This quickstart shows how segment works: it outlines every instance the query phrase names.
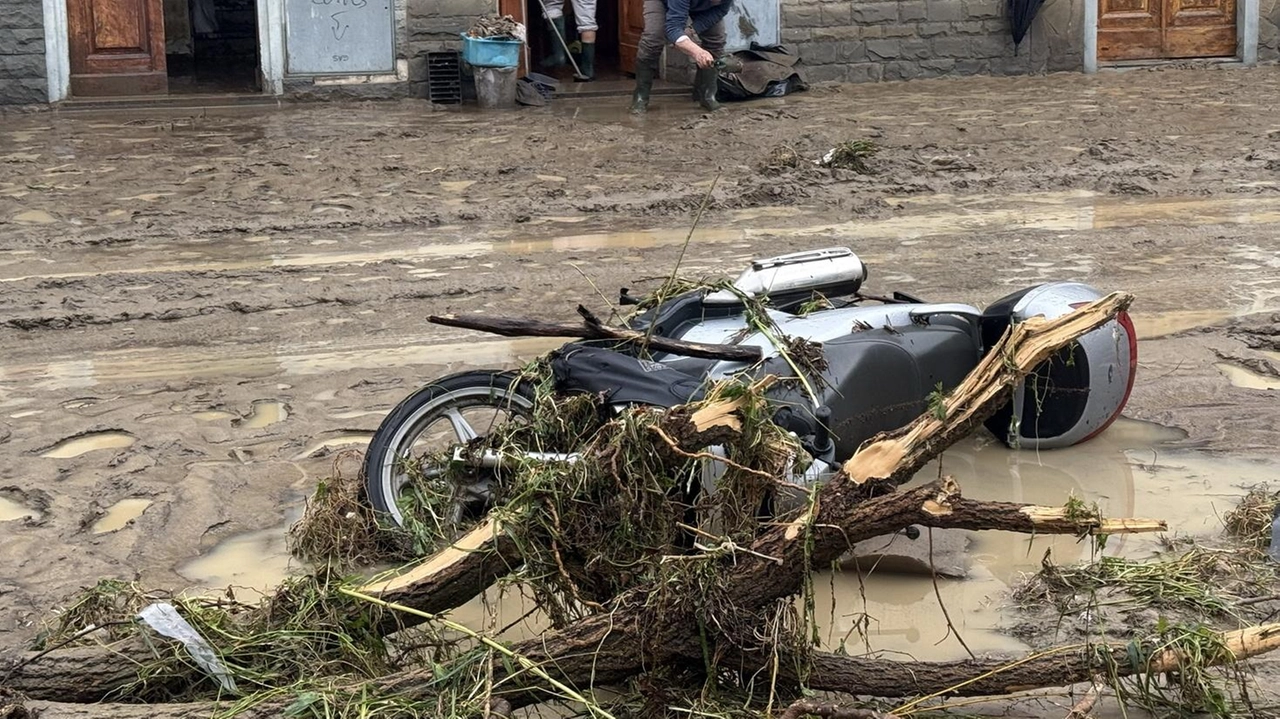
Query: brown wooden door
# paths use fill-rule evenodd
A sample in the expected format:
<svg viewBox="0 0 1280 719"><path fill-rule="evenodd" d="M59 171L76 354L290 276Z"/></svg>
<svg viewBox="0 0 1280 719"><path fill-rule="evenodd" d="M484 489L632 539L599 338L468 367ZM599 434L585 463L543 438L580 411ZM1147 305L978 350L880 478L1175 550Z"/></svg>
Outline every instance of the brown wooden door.
<svg viewBox="0 0 1280 719"><path fill-rule="evenodd" d="M162 0L67 0L68 14L72 96L162 94L167 92L167 83Z"/></svg>
<svg viewBox="0 0 1280 719"><path fill-rule="evenodd" d="M1215 57L1230 57L1236 54L1236 0L1097 0L1099 4L1097 43L1099 61Z"/></svg>
<svg viewBox="0 0 1280 719"><path fill-rule="evenodd" d="M642 33L644 28L644 0L619 0L619 50L620 68L622 72L634 74L636 58Z"/></svg>

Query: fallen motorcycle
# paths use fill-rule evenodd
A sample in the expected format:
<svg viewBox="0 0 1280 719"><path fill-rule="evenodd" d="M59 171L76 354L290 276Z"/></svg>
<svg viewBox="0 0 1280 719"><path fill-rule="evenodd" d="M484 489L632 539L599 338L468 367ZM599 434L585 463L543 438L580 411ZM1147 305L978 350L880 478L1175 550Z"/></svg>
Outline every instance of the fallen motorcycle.
<svg viewBox="0 0 1280 719"><path fill-rule="evenodd" d="M1037 315L1053 319L1104 296L1096 289L1077 282L1054 282L1028 287L1001 298L983 310L962 303L931 303L901 292L878 298L860 292L868 274L865 263L850 249L836 247L757 260L728 288L691 290L639 311L626 321L627 329L648 341L577 339L549 356L556 397L590 394L615 411L638 405L665 408L700 399L713 383L732 378L754 380L770 375L801 380L773 383L766 391L773 422L796 437L810 459L791 481L805 484L821 480L877 433L902 427L927 410L932 393L949 391L960 383L1011 325ZM492 496L498 470L512 448L473 450L499 421L529 422L535 403L534 388L517 373L485 369L443 376L407 397L387 415L369 443L363 467L366 496L373 509L398 525L406 521L399 502L409 484L450 477L455 521L484 510ZM1052 449L1081 443L1100 433L1122 413L1132 388L1137 362L1136 332L1125 312L1042 363L1014 392L1010 402L986 422L986 427L1011 448ZM538 452L517 448L525 460L573 462L574 452ZM683 347L735 349L732 359L690 355ZM704 459L703 484L715 482L718 461ZM642 303L623 289L619 298L622 306Z"/></svg>

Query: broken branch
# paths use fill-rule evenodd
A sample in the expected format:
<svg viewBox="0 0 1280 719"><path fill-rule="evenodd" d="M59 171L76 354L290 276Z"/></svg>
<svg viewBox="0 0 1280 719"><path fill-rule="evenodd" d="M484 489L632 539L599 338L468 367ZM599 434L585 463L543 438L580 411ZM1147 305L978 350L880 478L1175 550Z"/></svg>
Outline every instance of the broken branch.
<svg viewBox="0 0 1280 719"><path fill-rule="evenodd" d="M581 324L550 322L527 318L506 318L467 314L468 315L429 316L427 321L440 325L481 331L506 336L572 337L590 339L608 339L631 342L644 342L652 349L684 356L755 363L763 359L761 348L744 345L722 345L691 342L654 335L647 338L643 333L633 330L607 326L587 316Z"/></svg>

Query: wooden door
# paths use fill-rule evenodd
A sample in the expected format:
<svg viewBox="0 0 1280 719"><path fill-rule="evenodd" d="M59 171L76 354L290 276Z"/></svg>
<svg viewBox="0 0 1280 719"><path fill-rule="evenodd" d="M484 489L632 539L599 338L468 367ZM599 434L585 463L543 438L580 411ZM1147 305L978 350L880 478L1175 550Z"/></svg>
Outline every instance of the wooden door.
<svg viewBox="0 0 1280 719"><path fill-rule="evenodd" d="M1164 57L1171 58L1228 57L1236 55L1237 32L1236 27L1236 0L1165 0L1166 20L1164 30Z"/></svg>
<svg viewBox="0 0 1280 719"><path fill-rule="evenodd" d="M1236 0L1099 0L1097 44L1099 61L1124 60L1229 57L1236 54Z"/></svg>
<svg viewBox="0 0 1280 719"><path fill-rule="evenodd" d="M71 73L71 96L90 96L163 94L167 92L167 81L162 0L67 0Z"/></svg>
<svg viewBox="0 0 1280 719"><path fill-rule="evenodd" d="M635 74L635 64L641 36L644 29L644 0L618 0L619 8L619 51L620 68L623 73Z"/></svg>

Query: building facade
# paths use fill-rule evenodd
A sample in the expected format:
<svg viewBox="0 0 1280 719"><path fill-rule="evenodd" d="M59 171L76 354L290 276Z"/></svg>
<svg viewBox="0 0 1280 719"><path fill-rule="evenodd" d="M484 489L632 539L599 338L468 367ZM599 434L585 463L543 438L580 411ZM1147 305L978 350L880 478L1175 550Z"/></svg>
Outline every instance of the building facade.
<svg viewBox="0 0 1280 719"><path fill-rule="evenodd" d="M273 95L313 95L360 97L426 96L430 53L459 49L461 35L477 17L498 11L526 21L531 35L521 66L535 69L549 42L542 34L543 0L0 0L0 104L52 103L69 98L186 92L243 92ZM1006 0L738 0L729 23L731 49L779 42L800 55L810 81L860 82L978 74L1012 75L1058 71L1093 72L1112 63L1210 57L1250 64L1280 61L1280 0L1047 0L1017 47L1012 40ZM612 76L625 79L638 37L640 0L599 0L601 62ZM668 77L682 79L688 68L673 57Z"/></svg>

